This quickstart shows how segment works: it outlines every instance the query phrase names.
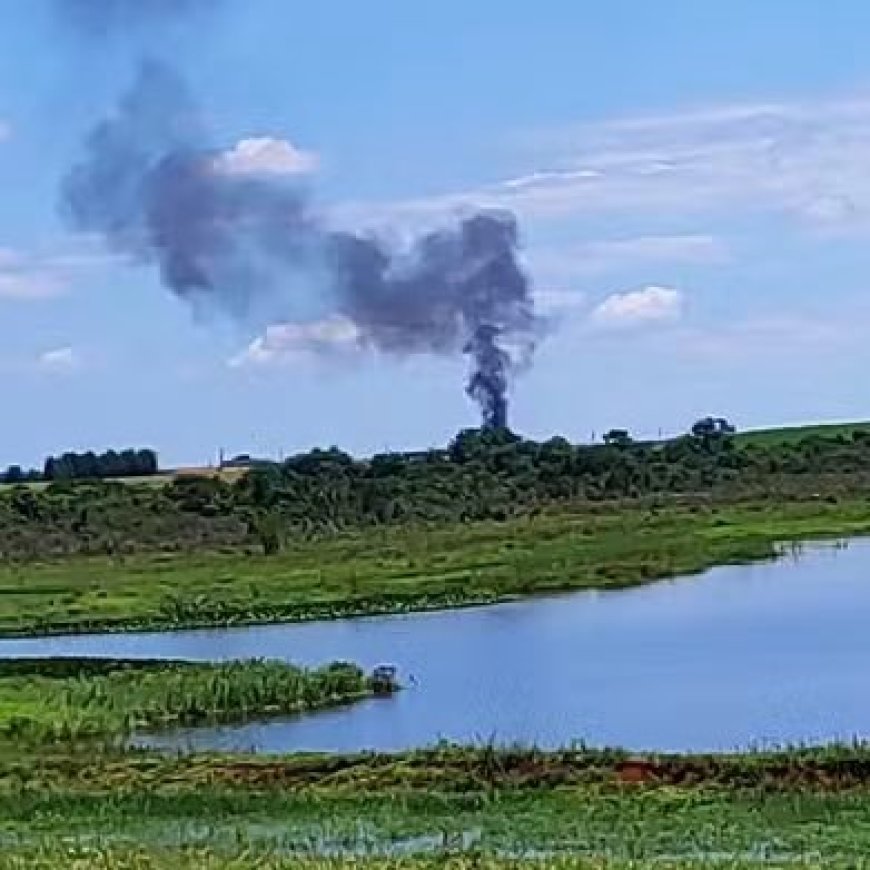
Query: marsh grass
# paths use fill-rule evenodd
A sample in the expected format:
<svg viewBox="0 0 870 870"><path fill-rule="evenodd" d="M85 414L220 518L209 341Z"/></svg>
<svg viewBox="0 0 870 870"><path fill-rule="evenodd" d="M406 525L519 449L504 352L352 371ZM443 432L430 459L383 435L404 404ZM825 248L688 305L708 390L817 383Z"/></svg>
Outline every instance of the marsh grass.
<svg viewBox="0 0 870 870"><path fill-rule="evenodd" d="M649 870L654 867L660 870L697 870L714 866L720 870L757 870L762 867L773 869L795 866L796 862L787 860L718 860L712 863L706 860L616 861L570 856L507 858L474 854L444 854L436 856L392 859L375 857L325 858L272 855L253 851L231 856L204 849L137 851L95 847L63 850L47 847L25 854L0 856L0 867L4 870L54 870L61 866L81 870L192 870L294 870L536 870ZM802 866L864 870L870 863L860 860L846 863L807 863Z"/></svg>
<svg viewBox="0 0 870 870"><path fill-rule="evenodd" d="M309 671L281 661L252 660L221 663L157 662L57 659L0 662L0 735L8 739L35 742L74 741L96 739L113 740L140 731L299 713L347 703L372 695L374 688L370 679L358 666L339 662Z"/></svg>
<svg viewBox="0 0 870 870"><path fill-rule="evenodd" d="M152 866L187 866L183 861L212 861L214 866L329 866L428 867L427 861L464 860L497 868L496 856L535 856L568 867L664 867L857 866L870 852L870 749L854 746L721 756L665 756L648 759L657 769L657 779L635 785L622 782L620 772L630 757L617 751L470 748L449 746L397 755L300 755L277 759L231 756L166 757L143 751L75 753L59 745L28 751L7 744L0 756L0 854L46 861L59 861L69 848L83 861L156 861ZM420 865L397 861L403 855L423 855ZM81 867L128 865L83 863ZM332 864L321 856L338 856Z"/></svg>
<svg viewBox="0 0 870 870"><path fill-rule="evenodd" d="M506 521L372 529L296 544L276 556L245 556L237 553L138 555L120 561L101 558L71 559L56 563L0 566L0 635L177 628L296 621L474 605L578 589L624 587L703 570L711 566L774 558L778 542L870 533L870 504L862 499L836 503L817 501L777 504L665 506L607 506L598 510L558 511Z"/></svg>

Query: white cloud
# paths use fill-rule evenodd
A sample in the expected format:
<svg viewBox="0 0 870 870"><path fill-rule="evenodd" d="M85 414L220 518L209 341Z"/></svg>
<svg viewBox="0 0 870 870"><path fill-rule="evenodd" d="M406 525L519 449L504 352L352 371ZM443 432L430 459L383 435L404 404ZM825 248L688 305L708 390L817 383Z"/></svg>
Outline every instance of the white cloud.
<svg viewBox="0 0 870 870"><path fill-rule="evenodd" d="M46 351L39 356L37 362L39 368L44 371L55 373L62 373L71 371L79 367L81 361L78 355L72 347L67 346Z"/></svg>
<svg viewBox="0 0 870 870"><path fill-rule="evenodd" d="M550 289L552 290L537 290L534 294L534 300L537 312L541 314L558 314L571 312L586 305L586 295L580 292L569 290Z"/></svg>
<svg viewBox="0 0 870 870"><path fill-rule="evenodd" d="M608 327L625 327L646 324L675 322L681 317L683 306L683 297L680 291L672 288L653 286L648 286L637 290L614 294L608 297L593 310L590 317L593 324Z"/></svg>
<svg viewBox="0 0 870 870"><path fill-rule="evenodd" d="M33 300L53 298L61 294L61 288L53 277L45 275L31 274L0 274L0 299L17 300Z"/></svg>
<svg viewBox="0 0 870 870"><path fill-rule="evenodd" d="M63 295L71 284L84 273L105 268L124 262L120 256L90 243L85 236L77 236L73 246L52 250L36 252L26 252L0 247L0 300L30 301L50 299Z"/></svg>
<svg viewBox="0 0 870 870"><path fill-rule="evenodd" d="M670 337L671 346L682 354L694 358L725 360L761 356L776 356L786 352L801 351L810 355L842 351L848 344L863 342L867 332L868 314L867 310L853 310L847 313L839 313L819 318L788 314L756 316L731 323L701 328L681 329L678 334Z"/></svg>
<svg viewBox="0 0 870 870"><path fill-rule="evenodd" d="M61 294L64 288L64 282L59 274L48 268L40 266L14 250L0 247L0 300L35 300L51 298Z"/></svg>
<svg viewBox="0 0 870 870"><path fill-rule="evenodd" d="M627 212L637 216L673 217L728 210L788 214L815 227L870 226L870 96L801 102L753 103L579 125L538 137L533 141L535 168L523 175L499 183L437 197L389 203L350 203L340 211L356 220L430 220L445 213L487 207L512 209L526 219Z"/></svg>
<svg viewBox="0 0 870 870"><path fill-rule="evenodd" d="M10 138L12 131L10 125L4 121L0 120L0 143Z"/></svg>
<svg viewBox="0 0 870 870"><path fill-rule="evenodd" d="M654 262L659 261L697 263L710 263L721 262L727 258L727 251L723 243L710 235L688 234L681 235L645 236L596 242L591 243L581 248L579 254L584 254L592 261L608 263L630 261Z"/></svg>
<svg viewBox="0 0 870 870"><path fill-rule="evenodd" d="M97 251L91 252L83 251L73 252L65 253L61 252L45 258L44 262L46 267L61 273L70 273L76 271L100 270L107 267L128 265L128 259L120 254L107 251Z"/></svg>
<svg viewBox="0 0 870 870"><path fill-rule="evenodd" d="M361 348L361 336L356 326L346 318L335 316L321 320L298 324L288 323L269 326L263 335L256 338L242 353L231 359L229 364L233 367L264 366L287 363L301 358L336 352L348 352Z"/></svg>
<svg viewBox="0 0 870 870"><path fill-rule="evenodd" d="M719 264L729 261L730 254L725 243L711 235L700 234L652 235L595 241L577 244L568 243L556 248L538 248L529 252L529 260L536 276L546 276L547 281L563 281L582 275L595 275L620 269L661 264Z"/></svg>
<svg viewBox="0 0 870 870"><path fill-rule="evenodd" d="M289 141L267 137L242 139L233 148L226 151L215 159L214 167L219 172L231 175L289 176L306 174L316 171L320 162L316 154L298 149Z"/></svg>

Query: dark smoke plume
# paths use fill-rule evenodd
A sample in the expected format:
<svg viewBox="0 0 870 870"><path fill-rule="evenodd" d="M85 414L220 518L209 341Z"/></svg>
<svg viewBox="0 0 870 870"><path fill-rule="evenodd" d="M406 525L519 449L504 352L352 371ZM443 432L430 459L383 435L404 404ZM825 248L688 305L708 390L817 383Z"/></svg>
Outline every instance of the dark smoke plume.
<svg viewBox="0 0 870 870"><path fill-rule="evenodd" d="M500 429L507 428L507 377L511 362L509 355L497 345L499 330L493 326L481 325L466 346L465 351L471 354L477 364L468 384L467 392L481 407L483 427L487 428Z"/></svg>
<svg viewBox="0 0 870 870"><path fill-rule="evenodd" d="M64 210L77 229L102 233L112 247L141 262L155 262L165 286L197 307L219 307L237 318L295 321L315 290L332 313L353 322L362 345L393 354L466 352L474 364L467 391L481 406L484 426L506 427L508 376L514 361L502 343L532 349L536 324L528 281L517 261L518 232L514 216L500 212L477 213L449 228L424 234L409 250L399 251L375 236L329 228L298 184L222 170L219 152L207 146L194 103L178 76L161 64L144 63L132 90L123 97L115 113L96 127L87 139L85 159L68 174L63 191Z"/></svg>
<svg viewBox="0 0 870 870"><path fill-rule="evenodd" d="M202 146L203 136L196 107L179 75L164 65L150 60L142 65L133 88L122 99L115 113L96 127L87 138L85 159L70 170L62 189L63 208L75 228L102 233L112 248L143 262L155 262L165 287L198 306L218 305L236 318L254 318L258 312L266 316L265 303L274 302L285 270L304 266L306 248L312 254L319 237L302 194L294 189L248 176L225 174L216 169L217 152Z"/></svg>
<svg viewBox="0 0 870 870"><path fill-rule="evenodd" d="M532 350L535 322L529 284L517 261L518 234L514 216L504 212L484 212L465 219L455 227L423 235L404 259L374 239L347 233L330 235L332 251L329 261L338 292L339 311L353 321L367 341L381 350L396 352L454 353L462 350L474 362L467 393L479 403L485 427L507 427L507 387L512 358L497 342L503 336Z"/></svg>

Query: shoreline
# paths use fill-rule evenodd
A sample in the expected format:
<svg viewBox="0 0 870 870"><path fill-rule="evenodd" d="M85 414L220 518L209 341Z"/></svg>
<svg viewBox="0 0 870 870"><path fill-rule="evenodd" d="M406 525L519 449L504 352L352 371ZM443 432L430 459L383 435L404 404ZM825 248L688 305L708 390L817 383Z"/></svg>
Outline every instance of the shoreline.
<svg viewBox="0 0 870 870"><path fill-rule="evenodd" d="M474 608L590 591L624 590L685 577L696 577L712 569L734 565L747 565L781 558L780 548L870 536L870 507L864 502L852 501L807 513L807 502L782 505L777 511L762 503L723 508L702 519L685 511L663 510L658 517L673 521L685 520L682 529L663 543L649 537L620 560L608 561L604 552L599 562L585 554L585 571L554 577L551 570L537 576L502 578L488 588L476 588L473 582L464 591L454 582L439 590L428 590L425 577L417 589L358 598L343 598L285 602L251 599L229 603L219 599L202 603L202 612L173 615L157 612L128 616L64 618L30 622L19 627L0 625L0 642L105 635L176 632L296 624ZM81 571L82 563L68 562L33 566L32 572ZM635 510L604 515L605 523L611 525L639 520L641 512ZM30 574L27 567L14 569L20 584L25 585ZM719 518L735 513L743 522L719 524ZM250 576L240 575L230 585L241 586L252 581ZM185 569L183 561L173 567L173 573L183 580ZM557 519L582 521L586 516L566 514ZM109 573L124 578L126 570L121 565ZM510 543L511 525L505 524L504 543ZM148 561L141 561L132 571L147 571ZM266 560L260 558L256 568L272 567ZM212 557L219 566L222 556L205 556L206 563ZM754 522L750 515L756 512L764 514ZM284 567L279 559L274 564L277 571ZM661 549L670 550L662 561Z"/></svg>

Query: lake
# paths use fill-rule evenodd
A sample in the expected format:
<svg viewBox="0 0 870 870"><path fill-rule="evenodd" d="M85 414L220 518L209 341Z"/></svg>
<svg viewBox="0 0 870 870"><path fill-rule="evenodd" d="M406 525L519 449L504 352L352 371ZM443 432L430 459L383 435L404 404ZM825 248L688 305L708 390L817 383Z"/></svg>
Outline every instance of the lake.
<svg viewBox="0 0 870 870"><path fill-rule="evenodd" d="M620 591L588 592L461 610L315 623L172 632L81 636L0 641L0 656L57 656L167 657L206 660L270 656L310 665L343 658L369 667L394 662L407 688L394 697L292 719L174 733L149 740L150 745L260 751L404 749L438 741L520 743L552 747L577 742L654 750L699 751L870 737L870 539L837 544L809 546L776 562L716 568L701 575Z"/></svg>

